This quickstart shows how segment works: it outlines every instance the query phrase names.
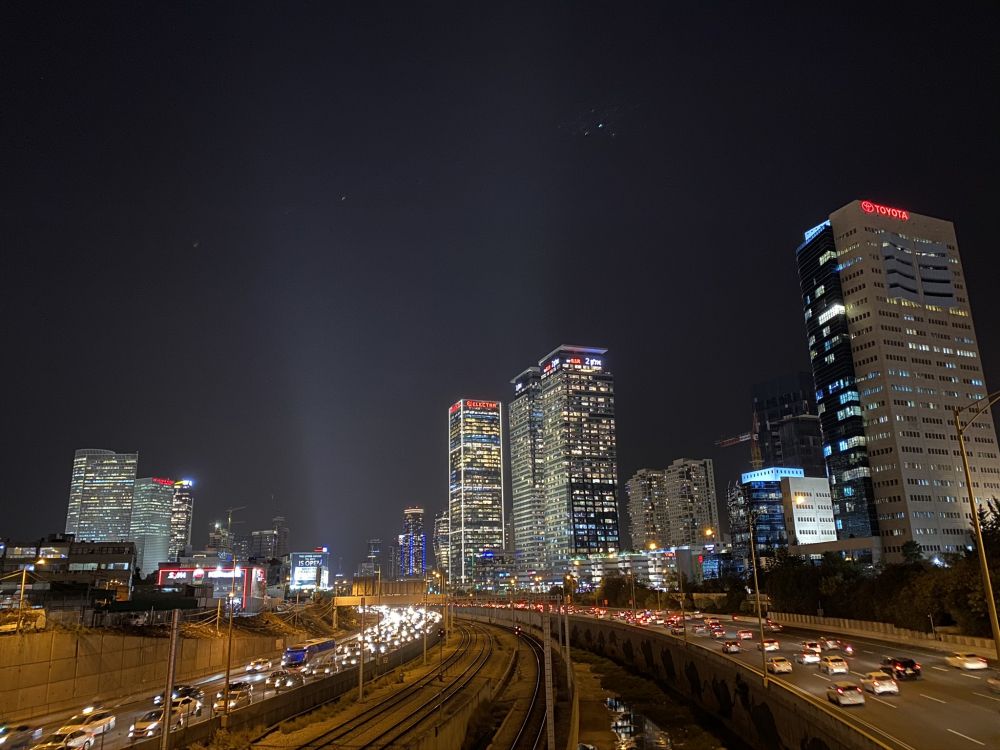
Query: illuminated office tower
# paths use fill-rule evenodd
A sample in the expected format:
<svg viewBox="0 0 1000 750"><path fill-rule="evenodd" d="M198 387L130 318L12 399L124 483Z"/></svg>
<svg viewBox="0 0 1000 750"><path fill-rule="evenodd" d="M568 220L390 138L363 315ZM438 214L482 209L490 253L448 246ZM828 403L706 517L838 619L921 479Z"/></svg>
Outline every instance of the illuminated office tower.
<svg viewBox="0 0 1000 750"><path fill-rule="evenodd" d="M191 544L191 536L193 517L193 482L189 480L179 480L174 483L170 527L170 546L168 552L171 561L176 561Z"/></svg>
<svg viewBox="0 0 1000 750"><path fill-rule="evenodd" d="M664 471L664 484L667 546L699 545L714 539L718 531L718 512L713 463L711 459L690 459L682 458L674 461Z"/></svg>
<svg viewBox="0 0 1000 750"><path fill-rule="evenodd" d="M433 537L433 548L435 559L435 565L447 578L449 569L450 533L449 513L447 510L436 514L434 518Z"/></svg>
<svg viewBox="0 0 1000 750"><path fill-rule="evenodd" d="M517 573L532 575L542 570L545 564L544 543L544 488L542 479L544 458L542 435L541 370L537 367L530 367L513 379L514 395L508 410L508 431L511 461L512 516L514 566Z"/></svg>
<svg viewBox="0 0 1000 750"><path fill-rule="evenodd" d="M450 406L448 418L449 442L449 506L450 528L449 579L452 586L481 588L492 587L492 559L504 555L504 532L502 426L500 402L463 399Z"/></svg>
<svg viewBox="0 0 1000 750"><path fill-rule="evenodd" d="M832 213L827 220L806 232L797 257L809 347L838 538L878 537L888 562L899 561L902 544L914 540L928 558L963 550L970 542L971 518L961 460L951 422L952 409L964 407L987 393L971 312L968 288L951 222L864 201L854 201ZM988 410L966 432L974 495L981 506L1000 492L1000 471L994 423Z"/></svg>
<svg viewBox="0 0 1000 750"><path fill-rule="evenodd" d="M552 581L559 580L568 571L570 559L596 554L616 554L619 549L619 525L617 505L617 460L613 377L605 362L606 349L563 345L540 361L544 466L545 568Z"/></svg>
<svg viewBox="0 0 1000 750"><path fill-rule="evenodd" d="M409 507L404 510L403 532L399 537L400 562L398 573L403 577L422 577L426 570L426 536L424 532L424 508Z"/></svg>
<svg viewBox="0 0 1000 750"><path fill-rule="evenodd" d="M135 479L129 538L136 544L137 566L144 576L158 569L158 563L171 561L169 555L174 488L173 480L162 478L151 477Z"/></svg>
<svg viewBox="0 0 1000 750"><path fill-rule="evenodd" d="M138 453L119 454L108 450L82 449L75 452L72 470L71 483L65 531L80 541L121 541L129 538L134 487L136 478Z"/></svg>
<svg viewBox="0 0 1000 750"><path fill-rule="evenodd" d="M629 518L631 549L637 552L653 547L662 548L667 546L670 537L669 518L667 514L666 483L665 471L661 469L639 469L626 483L627 507Z"/></svg>
<svg viewBox="0 0 1000 750"><path fill-rule="evenodd" d="M290 531L284 516L280 515L272 519L273 528L276 533L274 557L279 559L290 555L289 541Z"/></svg>

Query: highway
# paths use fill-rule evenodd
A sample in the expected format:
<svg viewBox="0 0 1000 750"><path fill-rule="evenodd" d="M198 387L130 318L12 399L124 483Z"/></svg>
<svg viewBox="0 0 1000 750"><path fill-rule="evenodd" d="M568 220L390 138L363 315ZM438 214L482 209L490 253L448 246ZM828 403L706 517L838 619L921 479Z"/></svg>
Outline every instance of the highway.
<svg viewBox="0 0 1000 750"><path fill-rule="evenodd" d="M780 652L768 652L768 656L781 654L793 662L792 674L770 675L768 679L794 686L826 701L826 691L832 681L847 680L855 682L866 672L878 670L882 657L888 655L913 658L923 667L923 677L917 680L898 681L899 695L865 693L866 705L839 708L830 703L831 708L844 713L845 720L858 722L869 734L890 738L900 747L921 750L1000 748L1000 694L991 692L985 679L996 670L963 671L947 665L944 653L910 646L896 647L870 639L828 634L854 646L854 656L847 656L835 650L823 653L845 656L852 674L828 676L812 664L798 664L795 659L803 641L816 641L823 633L785 627L781 632L764 634L779 641ZM726 639L737 640L737 629L752 629L755 639L742 642L744 649L741 653L725 655L758 670L762 669L761 652L756 648L759 638L756 619L743 616L735 623L728 616L720 616L720 624L726 628ZM691 646L722 653L722 640L690 633L694 620L688 620L688 641ZM634 625L641 629L670 633L660 625Z"/></svg>

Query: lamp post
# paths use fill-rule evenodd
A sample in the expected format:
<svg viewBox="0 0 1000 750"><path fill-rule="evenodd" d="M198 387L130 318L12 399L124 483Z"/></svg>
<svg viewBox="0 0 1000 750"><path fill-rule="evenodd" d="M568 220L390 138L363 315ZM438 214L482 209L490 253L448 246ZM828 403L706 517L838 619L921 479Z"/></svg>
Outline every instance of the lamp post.
<svg viewBox="0 0 1000 750"><path fill-rule="evenodd" d="M225 675L224 694L224 713L227 725L230 711L230 689L232 641L233 633L233 623L235 604L235 596L236 578L240 571L239 565L234 564L231 582L231 590L228 597L229 611L229 615L227 641L227 655Z"/></svg>
<svg viewBox="0 0 1000 750"><path fill-rule="evenodd" d="M993 594L985 548L967 455L965 447L964 432L974 421L994 404L1000 401L1000 390L980 398L961 408L955 407L953 411L954 424L961 454L966 486L971 512L974 532L978 542L978 552L984 596L986 600L991 629L996 653L1000 658L1000 629L995 598ZM973 409L972 417L963 426L960 419L960 413Z"/></svg>
<svg viewBox="0 0 1000 750"><path fill-rule="evenodd" d="M23 613L28 569L29 565L25 564L21 572L21 581L19 599L18 611L17 632L23 632ZM34 565L44 564L44 558L38 558Z"/></svg>
<svg viewBox="0 0 1000 750"><path fill-rule="evenodd" d="M762 663L763 684L766 689L768 682L766 659L766 653L764 643L764 629L759 588L756 558L756 536L755 531L758 512L749 512L748 517L750 532L750 538L749 543L756 601L756 605L759 624L760 640L759 646L761 651Z"/></svg>
<svg viewBox="0 0 1000 750"><path fill-rule="evenodd" d="M657 612L660 612L660 586L654 586L656 593L657 608ZM650 552L654 552L658 549L655 542L649 542L648 548ZM652 584L652 575L650 575L650 580ZM649 562L652 563L652 559L650 558ZM662 582L662 575L661 580Z"/></svg>

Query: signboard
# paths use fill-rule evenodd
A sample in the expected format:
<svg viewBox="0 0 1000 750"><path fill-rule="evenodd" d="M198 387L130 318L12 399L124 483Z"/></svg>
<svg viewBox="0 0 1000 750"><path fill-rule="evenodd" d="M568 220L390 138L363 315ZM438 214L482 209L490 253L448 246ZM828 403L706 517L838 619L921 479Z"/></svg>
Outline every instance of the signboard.
<svg viewBox="0 0 1000 750"><path fill-rule="evenodd" d="M312 588L329 589L329 553L325 551L314 551L312 552L291 552L290 590Z"/></svg>

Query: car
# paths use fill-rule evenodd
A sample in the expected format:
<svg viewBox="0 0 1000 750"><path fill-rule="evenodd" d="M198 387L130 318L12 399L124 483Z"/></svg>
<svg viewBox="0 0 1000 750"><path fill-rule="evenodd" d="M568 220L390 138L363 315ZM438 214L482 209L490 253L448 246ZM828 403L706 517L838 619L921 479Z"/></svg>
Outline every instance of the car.
<svg viewBox="0 0 1000 750"><path fill-rule="evenodd" d="M229 689L229 700L228 707L230 710L249 705L252 701L252 697L253 687L251 683L244 681L230 682ZM214 712L222 712L226 711L226 700L224 690L217 693L213 706Z"/></svg>
<svg viewBox="0 0 1000 750"><path fill-rule="evenodd" d="M77 730L83 730L93 735L102 734L114 729L116 724L116 716L109 710L88 708L81 713L73 716L61 727L57 730L57 734L71 733Z"/></svg>
<svg viewBox="0 0 1000 750"><path fill-rule="evenodd" d="M781 656L767 658L767 671L774 674L785 673L791 673L793 669L792 662L786 658Z"/></svg>
<svg viewBox="0 0 1000 750"><path fill-rule="evenodd" d="M881 663L881 671L893 677L897 680L918 679L922 677L922 670L920 664L909 658L886 656Z"/></svg>
<svg viewBox="0 0 1000 750"><path fill-rule="evenodd" d="M797 654L795 658L798 663L803 664L819 664L821 656L817 652L809 650L811 651L803 651Z"/></svg>
<svg viewBox="0 0 1000 750"><path fill-rule="evenodd" d="M832 651L830 650L841 651L848 655L853 655L855 648L842 640L827 637L823 637L818 641L822 651Z"/></svg>
<svg viewBox="0 0 1000 750"><path fill-rule="evenodd" d="M328 675L337 672L336 658L334 654L315 659L311 662L300 669L300 673L305 676L311 676Z"/></svg>
<svg viewBox="0 0 1000 750"><path fill-rule="evenodd" d="M840 706L851 705L865 705L865 698L861 686L845 681L839 681L831 684L827 691L827 696L828 700Z"/></svg>
<svg viewBox="0 0 1000 750"><path fill-rule="evenodd" d="M745 629L740 629L737 633L738 638L741 640L749 640L754 638L754 634L751 630Z"/></svg>
<svg viewBox="0 0 1000 750"><path fill-rule="evenodd" d="M819 670L829 674L849 674L850 670L847 662L841 656L822 656L819 665Z"/></svg>
<svg viewBox="0 0 1000 750"><path fill-rule="evenodd" d="M129 739L151 737L159 733L162 727L163 713L163 708L148 711L133 722L130 726L128 735ZM177 729L182 725L183 719L179 716L172 715L171 719L172 727L172 731Z"/></svg>
<svg viewBox="0 0 1000 750"><path fill-rule="evenodd" d="M894 678L881 671L872 671L864 674L861 680L862 687L876 695L884 693L890 693L899 694L898 684Z"/></svg>
<svg viewBox="0 0 1000 750"><path fill-rule="evenodd" d="M779 632L783 629L780 624L769 619L767 619L765 625L766 629L772 632Z"/></svg>
<svg viewBox="0 0 1000 750"><path fill-rule="evenodd" d="M767 639L757 643L757 650L770 651L776 651L780 650L780 643L774 639Z"/></svg>
<svg viewBox="0 0 1000 750"><path fill-rule="evenodd" d="M267 658L257 658L250 662L246 667L246 672L254 672L259 673L272 669L272 661Z"/></svg>
<svg viewBox="0 0 1000 750"><path fill-rule="evenodd" d="M291 688L304 686L305 682L304 674L299 672L280 670L270 673L265 682L265 688L272 688L278 691Z"/></svg>
<svg viewBox="0 0 1000 750"><path fill-rule="evenodd" d="M175 699L171 703L171 714L182 718L188 721L192 715L197 716L201 716L203 711L203 706L201 701L191 696L186 696Z"/></svg>
<svg viewBox="0 0 1000 750"><path fill-rule="evenodd" d="M91 733L82 729L78 729L71 732L57 732L42 738L39 743L32 746L32 750L65 750L71 748L80 748L87 750L93 746L95 739Z"/></svg>
<svg viewBox="0 0 1000 750"><path fill-rule="evenodd" d="M701 624L695 624L692 629L693 633L697 635L703 635L708 633L708 629L705 625Z"/></svg>
<svg viewBox="0 0 1000 750"><path fill-rule="evenodd" d="M726 640L723 644L722 649L723 653L738 653L742 652L742 646L739 640Z"/></svg>
<svg viewBox="0 0 1000 750"><path fill-rule="evenodd" d="M727 636L724 628L712 628L710 635L713 639L723 639Z"/></svg>
<svg viewBox="0 0 1000 750"><path fill-rule="evenodd" d="M200 701L204 700L204 691L196 686L184 685L179 685L174 687L172 694L173 699L190 696ZM153 705L160 706L163 702L163 693L160 693L153 697Z"/></svg>
<svg viewBox="0 0 1000 750"><path fill-rule="evenodd" d="M673 635L684 635L685 631L685 627L682 625L675 625L670 627L670 633Z"/></svg>
<svg viewBox="0 0 1000 750"><path fill-rule="evenodd" d="M4 724L0 723L0 747L4 750L23 750L39 742L43 734L42 728L38 727L34 728L27 724L13 725Z"/></svg>
<svg viewBox="0 0 1000 750"><path fill-rule="evenodd" d="M965 670L978 670L988 668L988 663L985 658L970 652L954 652L944 659L950 666Z"/></svg>
<svg viewBox="0 0 1000 750"><path fill-rule="evenodd" d="M819 642L815 641L804 641L801 645L803 651L812 651L818 654L822 652L822 648Z"/></svg>

